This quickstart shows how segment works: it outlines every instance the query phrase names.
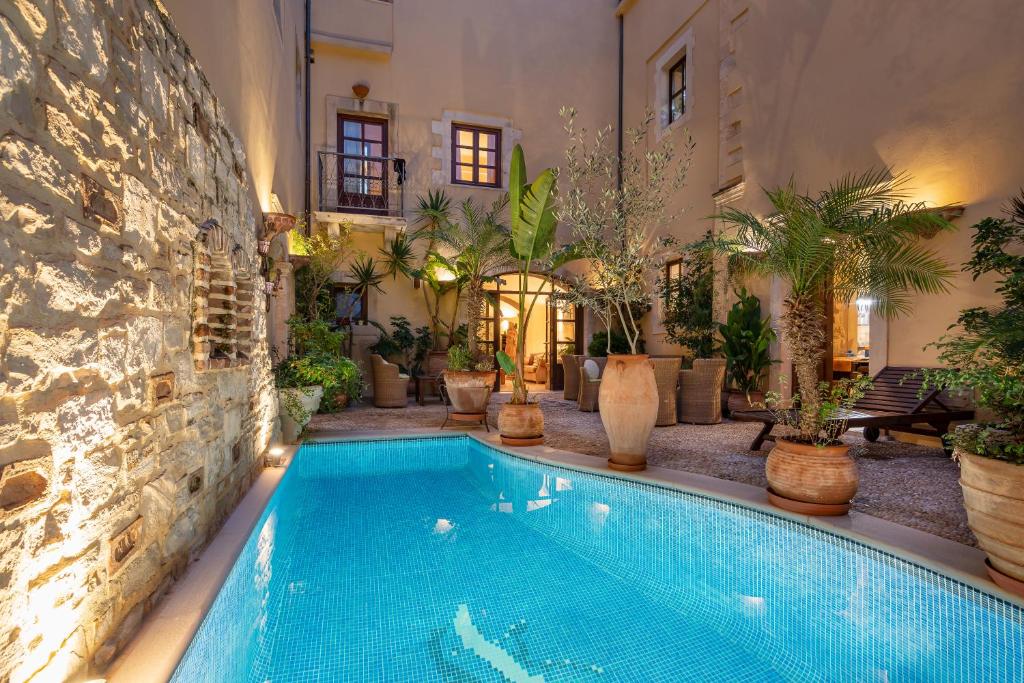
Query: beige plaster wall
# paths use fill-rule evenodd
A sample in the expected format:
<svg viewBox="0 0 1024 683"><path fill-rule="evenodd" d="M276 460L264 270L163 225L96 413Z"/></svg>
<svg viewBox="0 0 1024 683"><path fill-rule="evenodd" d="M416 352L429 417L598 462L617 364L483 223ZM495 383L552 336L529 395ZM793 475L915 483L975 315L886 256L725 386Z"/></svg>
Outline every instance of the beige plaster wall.
<svg viewBox="0 0 1024 683"><path fill-rule="evenodd" d="M397 104L397 120L391 123L390 153L407 159L408 179L405 186L405 210L411 224L417 195L439 185L457 202L471 195L488 204L498 196L498 190L437 184L435 174L443 168L433 149L443 144L438 125L445 111L506 120L514 137L505 143L522 142L531 174L561 162L566 140L559 115L561 105L573 105L580 111L580 121L590 129L615 122L617 38L615 19L608 3L592 0L524 0L514 3L497 0L446 0L428 3L398 0L392 6L372 0L314 1L315 62L312 75L312 161L315 175L317 150L326 146L336 125L336 98L352 98L352 85L363 82L371 87L366 106L379 110ZM370 293L370 316L385 325L390 314L405 314L415 325L427 322L421 294L407 279L383 283L386 294ZM365 235L359 244L372 256L383 243L383 235ZM391 14L390 34L383 29L382 13ZM376 332L364 329L359 336L367 336L364 346L375 339Z"/></svg>
<svg viewBox="0 0 1024 683"><path fill-rule="evenodd" d="M261 468L277 412L268 357L264 300L246 293L247 286L262 289L255 239L259 208L250 198L248 158L208 80L171 23L152 0L23 0L0 3L0 344L0 682L51 681L101 672L215 531ZM237 322L229 336L239 339L248 320L252 338L248 358L194 358L210 347L208 326L221 314L204 305L210 274L218 276L209 289ZM201 241L199 225L210 217L221 225Z"/></svg>
<svg viewBox="0 0 1024 683"><path fill-rule="evenodd" d="M303 146L302 53L304 46L304 8L302 0L280 0L281 19L278 25L271 0L161 0L175 21L175 25L217 93L224 117L246 150L252 189L260 210L270 211L270 192L276 192L286 213L299 214L303 211Z"/></svg>
<svg viewBox="0 0 1024 683"><path fill-rule="evenodd" d="M941 204L962 202L968 206L956 232L935 237L929 244L956 268L967 258L973 222L998 212L1001 204L1018 190L1024 177L1024 158L1019 154L1020 112L1024 106L1024 51L1009 49L1024 29L1024 6L1013 0L983 0L967 3L951 0L870 1L857 3L807 1L780 3L763 0L709 0L703 3L638 0L626 12L626 118L635 120L645 103L653 102L651 70L659 52L680 32L693 29L694 119L689 125L698 145L689 187L680 194L690 214L667 230L686 239L697 235L708 223L699 219L715 210L710 194L740 175L745 181L745 191L735 203L759 212L769 210L759 187L782 184L792 176L800 187L813 193L843 173L884 165L913 174L911 199ZM916 297L914 315L888 322L886 351L889 364L934 364L934 352L921 347L941 336L961 308L995 302L992 283L959 273L949 295ZM770 282L754 285L767 310L773 299Z"/></svg>

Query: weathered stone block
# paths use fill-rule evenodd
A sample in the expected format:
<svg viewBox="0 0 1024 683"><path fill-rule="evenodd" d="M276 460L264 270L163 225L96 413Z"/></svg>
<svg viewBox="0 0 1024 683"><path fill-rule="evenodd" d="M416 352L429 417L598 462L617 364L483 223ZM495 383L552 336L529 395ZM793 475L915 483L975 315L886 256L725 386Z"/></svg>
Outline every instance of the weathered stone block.
<svg viewBox="0 0 1024 683"><path fill-rule="evenodd" d="M59 29L59 43L66 52L80 63L84 72L94 81L101 82L106 78L108 61L107 30L104 20L95 12L90 0L57 0L57 18Z"/></svg>
<svg viewBox="0 0 1024 683"><path fill-rule="evenodd" d="M15 27L6 17L0 16L0 109L14 110L19 119L26 116L29 94L28 87L32 80L34 74L31 56L25 43L19 36ZM17 97L22 100L16 106L12 106L12 101Z"/></svg>

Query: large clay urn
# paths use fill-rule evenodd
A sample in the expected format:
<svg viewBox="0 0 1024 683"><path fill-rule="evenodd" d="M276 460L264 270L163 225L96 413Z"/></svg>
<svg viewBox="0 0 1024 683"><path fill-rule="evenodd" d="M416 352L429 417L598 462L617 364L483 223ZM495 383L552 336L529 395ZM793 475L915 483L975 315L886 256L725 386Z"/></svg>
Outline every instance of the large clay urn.
<svg viewBox="0 0 1024 683"><path fill-rule="evenodd" d="M609 440L611 455L608 462L610 468L622 471L638 471L646 468L646 453L649 439L658 417L659 399L654 371L649 362L646 354L631 355L610 355L601 378L599 393L600 416Z"/></svg>
<svg viewBox="0 0 1024 683"><path fill-rule="evenodd" d="M820 446L797 443L779 438L767 459L766 474L770 489L770 501L779 507L803 514L834 515L848 512L850 502L857 492L859 480L856 465L850 456L846 445Z"/></svg>
<svg viewBox="0 0 1024 683"><path fill-rule="evenodd" d="M502 443L506 445L519 446L540 445L543 441L544 420L540 405L536 403L518 404L506 403L501 406L498 418L498 426Z"/></svg>
<svg viewBox="0 0 1024 683"><path fill-rule="evenodd" d="M961 483L969 526L988 557L990 575L997 584L1011 592L1024 596L1024 465L983 457L959 449L955 452L961 466Z"/></svg>
<svg viewBox="0 0 1024 683"><path fill-rule="evenodd" d="M495 380L495 371L460 371L444 370L444 376L446 389L453 408L456 413L471 414L477 414L486 413L490 392Z"/></svg>

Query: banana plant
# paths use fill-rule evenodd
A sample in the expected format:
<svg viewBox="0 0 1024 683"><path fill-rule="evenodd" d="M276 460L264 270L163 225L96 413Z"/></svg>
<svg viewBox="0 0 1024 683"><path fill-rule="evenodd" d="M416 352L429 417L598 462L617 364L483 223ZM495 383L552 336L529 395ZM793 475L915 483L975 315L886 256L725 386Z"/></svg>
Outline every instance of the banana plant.
<svg viewBox="0 0 1024 683"><path fill-rule="evenodd" d="M528 280L533 262L551 257L557 224L554 207L557 190L555 172L549 168L542 171L532 183L528 182L523 151L520 145L515 145L510 165L509 198L510 230L509 249L516 262L519 281L519 295L517 321L519 330L526 330L539 294L533 294L531 300L527 303ZM496 354L501 369L513 378L512 404L524 404L528 402L528 392L523 378L525 362L525 334L518 334L515 360L502 350Z"/></svg>

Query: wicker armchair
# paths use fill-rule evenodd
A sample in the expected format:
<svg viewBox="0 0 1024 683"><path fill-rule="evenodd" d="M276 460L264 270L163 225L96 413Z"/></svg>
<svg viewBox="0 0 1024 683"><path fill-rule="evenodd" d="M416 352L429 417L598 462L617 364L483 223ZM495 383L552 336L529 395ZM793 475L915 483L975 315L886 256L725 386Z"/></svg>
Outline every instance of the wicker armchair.
<svg viewBox="0 0 1024 683"><path fill-rule="evenodd" d="M564 383L564 399L575 401L578 400L579 392L579 371L581 362L584 357L581 355L567 354L561 357L563 367Z"/></svg>
<svg viewBox="0 0 1024 683"><path fill-rule="evenodd" d="M693 369L679 371L678 408L678 418L680 422L700 424L716 424L721 422L721 392L725 375L725 359L719 358L693 360Z"/></svg>
<svg viewBox="0 0 1024 683"><path fill-rule="evenodd" d="M651 358L649 361L653 368L658 391L659 407L656 426L668 426L677 424L677 390L682 359L676 356L675 358Z"/></svg>
<svg viewBox="0 0 1024 683"><path fill-rule="evenodd" d="M580 411L593 412L599 410L599 393L603 368L595 359L586 358L583 362L578 372L579 389L578 398Z"/></svg>
<svg viewBox="0 0 1024 683"><path fill-rule="evenodd" d="M389 363L377 354L370 355L373 380L373 405L381 408L405 407L407 403L407 395L409 380L409 376L401 372L397 365Z"/></svg>

